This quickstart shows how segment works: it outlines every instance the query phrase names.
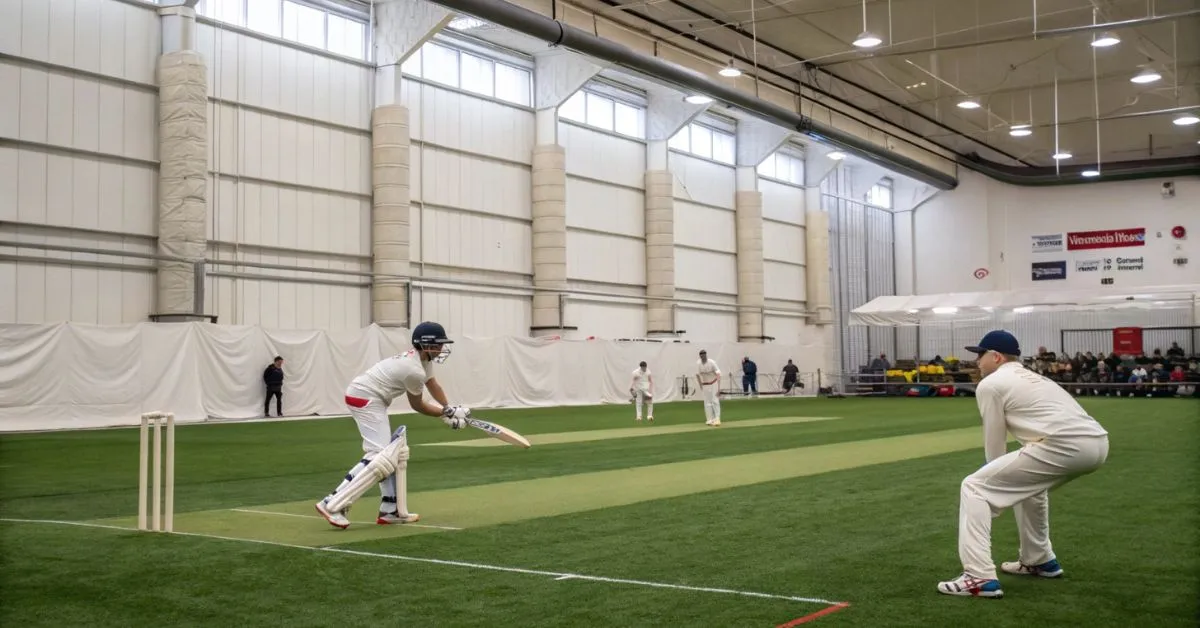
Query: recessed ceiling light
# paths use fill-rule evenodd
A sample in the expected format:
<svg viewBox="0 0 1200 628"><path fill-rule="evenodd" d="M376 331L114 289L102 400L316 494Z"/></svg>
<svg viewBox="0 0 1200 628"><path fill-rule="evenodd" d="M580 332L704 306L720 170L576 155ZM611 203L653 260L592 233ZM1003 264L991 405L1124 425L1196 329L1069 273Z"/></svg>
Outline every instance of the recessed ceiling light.
<svg viewBox="0 0 1200 628"><path fill-rule="evenodd" d="M1174 119L1173 122L1175 125L1184 126L1194 125L1195 124L1200 123L1200 117L1198 117L1194 114L1188 113L1180 116Z"/></svg>
<svg viewBox="0 0 1200 628"><path fill-rule="evenodd" d="M842 160L846 155L839 151L832 151L826 154L826 157L832 160L838 161Z"/></svg>
<svg viewBox="0 0 1200 628"><path fill-rule="evenodd" d="M865 31L854 40L853 45L860 48L871 48L877 46L883 42L879 37L869 32Z"/></svg>
<svg viewBox="0 0 1200 628"><path fill-rule="evenodd" d="M1010 126L1010 135L1016 137L1025 137L1031 135L1033 132L1030 125L1026 124L1020 124Z"/></svg>
<svg viewBox="0 0 1200 628"><path fill-rule="evenodd" d="M957 103L957 107L965 109L976 109L982 106L974 99L969 98L961 101Z"/></svg>
<svg viewBox="0 0 1200 628"><path fill-rule="evenodd" d="M718 72L721 76L730 77L736 77L741 75L742 73L739 69L731 65L722 69Z"/></svg>
<svg viewBox="0 0 1200 628"><path fill-rule="evenodd" d="M1120 38L1112 32L1104 32L1090 43L1094 47L1111 47L1121 42Z"/></svg>
<svg viewBox="0 0 1200 628"><path fill-rule="evenodd" d="M1129 80L1132 82L1142 84L1150 83L1158 80L1162 78L1161 74L1154 70L1149 68L1145 68Z"/></svg>
<svg viewBox="0 0 1200 628"><path fill-rule="evenodd" d="M1097 170L1088 169L1090 170L1085 170L1081 172L1081 176L1090 178L1099 176L1100 172Z"/></svg>
<svg viewBox="0 0 1200 628"><path fill-rule="evenodd" d="M705 104L710 103L714 100L712 98L704 95L689 95L684 98L685 101L692 104Z"/></svg>
<svg viewBox="0 0 1200 628"><path fill-rule="evenodd" d="M1066 151L1061 151L1052 155L1052 158L1056 160L1063 160L1072 158L1074 156L1070 152Z"/></svg>

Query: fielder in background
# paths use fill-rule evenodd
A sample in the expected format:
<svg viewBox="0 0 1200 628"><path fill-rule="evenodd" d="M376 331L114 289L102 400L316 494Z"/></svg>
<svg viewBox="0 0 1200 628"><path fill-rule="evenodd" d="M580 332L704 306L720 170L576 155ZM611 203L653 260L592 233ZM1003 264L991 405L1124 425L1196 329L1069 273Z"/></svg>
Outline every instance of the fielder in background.
<svg viewBox="0 0 1200 628"><path fill-rule="evenodd" d="M785 395L790 395L797 385L798 381L798 368L790 358L782 370L783 378L782 386Z"/></svg>
<svg viewBox="0 0 1200 628"><path fill-rule="evenodd" d="M964 573L956 579L938 583L938 592L949 595L1000 598L1003 594L991 554L991 520L1009 507L1014 509L1020 539L1019 560L1001 564L1004 573L1052 578L1064 573L1050 545L1048 515L1048 491L1080 476L1093 472L1106 461L1109 447L1107 432L1060 386L1020 364L1020 346L1011 333L1000 330L987 333L978 345L965 348L978 356L978 364L983 378L976 388L977 403L982 419L986 464L962 481L960 498L959 551ZM1007 432L1022 445L1018 450L1006 453Z"/></svg>
<svg viewBox="0 0 1200 628"><path fill-rule="evenodd" d="M409 454L405 426L401 425L392 433L387 410L396 396L405 393L411 407L418 413L440 418L453 429L462 429L470 415L469 408L450 405L443 389L434 377L433 365L444 361L451 351L447 345L452 344L441 324L423 321L412 332L413 349L381 361L353 380L345 392L345 402L360 431L364 455L334 491L316 504L316 510L333 526L344 529L351 525L346 515L350 506L375 483L379 484L382 497L376 524L415 523L420 515L408 512L406 498L406 471ZM423 398L426 387L436 402L432 403Z"/></svg>
<svg viewBox="0 0 1200 628"><path fill-rule="evenodd" d="M720 412L719 385L721 373L717 364L713 361L708 359L706 350L700 350L699 355L697 381L702 392L707 426L720 426Z"/></svg>
<svg viewBox="0 0 1200 628"><path fill-rule="evenodd" d="M636 421L642 421L643 403L646 408L647 421L653 422L653 377L647 367L647 363L643 360L633 372L630 393L636 409Z"/></svg>

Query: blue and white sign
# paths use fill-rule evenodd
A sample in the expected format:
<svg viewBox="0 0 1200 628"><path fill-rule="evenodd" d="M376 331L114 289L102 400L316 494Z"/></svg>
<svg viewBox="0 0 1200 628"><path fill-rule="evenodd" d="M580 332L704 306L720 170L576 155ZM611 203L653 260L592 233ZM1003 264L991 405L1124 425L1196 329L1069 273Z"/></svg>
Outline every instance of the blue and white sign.
<svg viewBox="0 0 1200 628"><path fill-rule="evenodd" d="M1041 262L1034 262L1032 265L1032 281L1057 280L1061 280L1066 278L1067 268L1067 263L1064 259L1059 261Z"/></svg>

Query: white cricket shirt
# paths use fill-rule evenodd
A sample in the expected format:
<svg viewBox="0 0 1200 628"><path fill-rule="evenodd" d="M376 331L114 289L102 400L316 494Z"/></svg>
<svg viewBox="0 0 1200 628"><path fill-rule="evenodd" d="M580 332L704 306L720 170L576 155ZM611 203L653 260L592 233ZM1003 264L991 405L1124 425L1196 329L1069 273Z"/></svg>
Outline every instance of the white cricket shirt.
<svg viewBox="0 0 1200 628"><path fill-rule="evenodd" d="M710 359L701 363L698 359L698 374L701 381L706 385L714 382L721 374L718 366L714 360Z"/></svg>
<svg viewBox="0 0 1200 628"><path fill-rule="evenodd" d="M1023 445L1050 437L1064 438L1104 436L1107 432L1067 391L1057 384L1017 363L1010 362L1003 365L982 380L976 388L977 404L982 418L986 460L990 461L1006 453L1006 431Z"/></svg>
<svg viewBox="0 0 1200 628"><path fill-rule="evenodd" d="M422 362L416 351L410 349L404 353L384 359L353 380L352 384L374 394L386 405L390 405L393 399L403 393L422 395L427 381L433 377L433 361Z"/></svg>
<svg viewBox="0 0 1200 628"><path fill-rule="evenodd" d="M633 387L635 390L648 391L650 387L649 381L651 373L649 369L643 371L639 368L634 370L632 375L633 379Z"/></svg>

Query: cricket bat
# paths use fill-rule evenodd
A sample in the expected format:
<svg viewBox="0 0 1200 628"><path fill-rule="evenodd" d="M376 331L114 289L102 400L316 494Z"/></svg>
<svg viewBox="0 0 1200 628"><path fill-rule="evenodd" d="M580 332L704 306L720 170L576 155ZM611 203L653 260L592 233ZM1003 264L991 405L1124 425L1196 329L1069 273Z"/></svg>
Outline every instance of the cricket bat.
<svg viewBox="0 0 1200 628"><path fill-rule="evenodd" d="M518 433L504 426L474 417L468 417L466 421L468 425L481 430L493 437L513 445L525 448L530 448L531 444L527 439Z"/></svg>

